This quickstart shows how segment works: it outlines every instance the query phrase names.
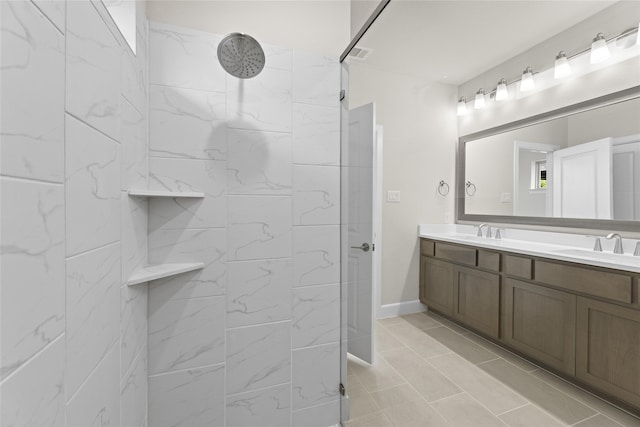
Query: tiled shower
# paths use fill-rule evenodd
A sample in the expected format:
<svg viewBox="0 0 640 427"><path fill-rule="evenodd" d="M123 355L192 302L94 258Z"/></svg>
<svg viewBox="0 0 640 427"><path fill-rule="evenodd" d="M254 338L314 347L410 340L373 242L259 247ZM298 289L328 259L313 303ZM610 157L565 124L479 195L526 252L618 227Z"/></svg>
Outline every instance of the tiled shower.
<svg viewBox="0 0 640 427"><path fill-rule="evenodd" d="M224 73L215 56L220 35L147 21L143 4L138 4L136 56L131 52L101 1L22 1L2 2L1 125L2 268L1 275L1 426L41 425L68 426L108 425L115 426L328 426L339 422L340 299L339 184L340 149L338 60L285 47L265 44L266 67L257 78L242 81ZM126 285L132 273L146 264L203 262L203 269L133 286ZM129 196L130 188L205 193L203 198L148 198Z"/></svg>

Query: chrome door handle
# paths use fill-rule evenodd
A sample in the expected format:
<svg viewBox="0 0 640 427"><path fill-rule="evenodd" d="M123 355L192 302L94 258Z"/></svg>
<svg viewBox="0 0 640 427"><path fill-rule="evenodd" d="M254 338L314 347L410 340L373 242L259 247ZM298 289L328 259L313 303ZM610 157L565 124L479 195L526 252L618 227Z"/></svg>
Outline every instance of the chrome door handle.
<svg viewBox="0 0 640 427"><path fill-rule="evenodd" d="M369 244L368 243L364 243L360 246L351 246L351 248L356 249L360 249L365 252L368 252L370 248Z"/></svg>

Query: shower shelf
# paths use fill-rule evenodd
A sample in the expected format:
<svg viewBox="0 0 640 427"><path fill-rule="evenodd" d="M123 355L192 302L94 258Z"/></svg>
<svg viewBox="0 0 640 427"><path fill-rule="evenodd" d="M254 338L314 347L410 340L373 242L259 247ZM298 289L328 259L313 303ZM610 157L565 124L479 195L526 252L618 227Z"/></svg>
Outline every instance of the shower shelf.
<svg viewBox="0 0 640 427"><path fill-rule="evenodd" d="M200 262L195 262L191 263L173 263L149 265L138 269L130 276L127 282L127 286L131 286L150 281L168 277L187 272L204 268L204 263Z"/></svg>
<svg viewBox="0 0 640 427"><path fill-rule="evenodd" d="M197 192L180 192L162 191L142 189L129 189L128 194L134 197L155 197L178 198L203 198L205 193Z"/></svg>

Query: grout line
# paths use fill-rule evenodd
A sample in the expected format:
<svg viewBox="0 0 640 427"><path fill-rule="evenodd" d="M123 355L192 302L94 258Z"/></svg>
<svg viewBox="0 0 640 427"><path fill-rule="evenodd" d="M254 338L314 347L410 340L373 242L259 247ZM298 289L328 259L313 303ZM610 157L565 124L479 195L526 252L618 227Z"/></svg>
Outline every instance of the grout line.
<svg viewBox="0 0 640 427"><path fill-rule="evenodd" d="M153 374L148 374L148 378L160 377L177 373L187 372L189 371L205 369L213 367L221 367L226 368L225 361L217 363L188 368L181 369L172 371L166 371Z"/></svg>
<svg viewBox="0 0 640 427"><path fill-rule="evenodd" d="M119 239L109 243L101 245L95 248L90 249L67 257L65 257L65 262L70 261L76 258L92 253L105 249L111 246L119 245L121 243L121 239ZM122 285L118 286L122 288Z"/></svg>
<svg viewBox="0 0 640 427"><path fill-rule="evenodd" d="M155 86L174 89L190 91L198 91L223 95L226 95L227 89L223 91L216 91L207 89L195 88L184 87L178 86L174 86L166 84L154 83L150 81L148 85L151 93L151 86ZM226 78L225 80L225 86L226 84ZM222 120L226 120L226 118Z"/></svg>
<svg viewBox="0 0 640 427"><path fill-rule="evenodd" d="M287 320L282 320L264 323L260 323L252 325L248 325L233 327L227 327L226 326L225 331L229 331L245 329L263 326L270 326L287 323L291 323L293 321L290 319L285 319ZM225 295L220 296L225 298ZM225 312L225 316L226 318L226 314Z"/></svg>
<svg viewBox="0 0 640 427"><path fill-rule="evenodd" d="M526 401L528 402L522 405L508 410L498 414L496 414L496 416L501 417L501 416L509 413L523 408L529 406L535 406L528 400Z"/></svg>
<svg viewBox="0 0 640 427"><path fill-rule="evenodd" d="M80 392L93 376L98 369L99 369L106 359L119 343L120 342L119 335L102 356L98 363L93 367L89 374L85 377L81 383L73 393L71 397L68 399L65 398L65 404L69 405ZM120 362L118 359L118 366L120 366ZM118 369L118 376L120 373L120 369ZM118 347L118 357L120 350ZM120 384L120 379L118 379L118 383ZM66 389L66 380L65 382L65 391Z"/></svg>
<svg viewBox="0 0 640 427"><path fill-rule="evenodd" d="M71 112L65 109L65 115L74 119L83 125L95 132L106 138L110 141L115 143L121 145L119 141L113 137L107 134L103 131L97 128L93 125L89 123L75 115ZM65 125L65 133L66 131L66 123ZM65 142L66 140L66 133L65 135Z"/></svg>
<svg viewBox="0 0 640 427"><path fill-rule="evenodd" d="M593 415L578 421L574 423L569 425L570 426L574 426L583 422L594 418L601 414L598 411L597 413Z"/></svg>
<svg viewBox="0 0 640 427"><path fill-rule="evenodd" d="M30 2L32 6L36 8L42 15L54 28L64 39L66 37L65 33L59 28L58 27L40 7L32 0ZM65 25L66 23L66 9L65 11Z"/></svg>
<svg viewBox="0 0 640 427"><path fill-rule="evenodd" d="M225 394L225 399L229 397L235 397L243 394L255 392L272 389L285 386L287 385L291 385L291 381L281 383L267 386L255 389L246 390L235 393L229 394ZM302 408L305 409L307 408Z"/></svg>
<svg viewBox="0 0 640 427"><path fill-rule="evenodd" d="M28 183L54 185L65 186L64 178L62 182L58 182L39 179L32 178L28 178L4 174L0 174L0 176L3 180L14 181L18 181Z"/></svg>
<svg viewBox="0 0 640 427"><path fill-rule="evenodd" d="M60 339L64 339L66 330L66 326L64 331L62 332L41 349L31 356L25 360L15 369L0 381L0 384L4 384L11 378L16 375L28 365ZM65 345L65 355L66 353L66 343ZM65 358L65 366L66 364L66 356Z"/></svg>

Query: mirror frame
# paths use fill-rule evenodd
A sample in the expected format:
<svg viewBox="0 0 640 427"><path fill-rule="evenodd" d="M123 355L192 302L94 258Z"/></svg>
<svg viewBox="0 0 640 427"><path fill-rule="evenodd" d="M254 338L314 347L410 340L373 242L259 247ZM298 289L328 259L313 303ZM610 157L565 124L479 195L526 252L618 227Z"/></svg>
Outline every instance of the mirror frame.
<svg viewBox="0 0 640 427"><path fill-rule="evenodd" d="M623 231L640 232L640 221L627 221L613 220L546 217L513 216L501 215L473 214L465 214L465 143L494 135L544 122L597 108L622 102L640 97L640 86L636 86L579 103L488 129L459 137L457 154L456 189L456 222L463 221L528 225L571 228Z"/></svg>

